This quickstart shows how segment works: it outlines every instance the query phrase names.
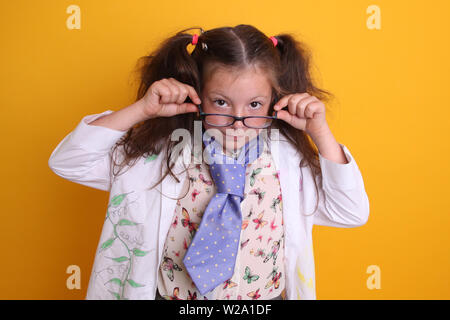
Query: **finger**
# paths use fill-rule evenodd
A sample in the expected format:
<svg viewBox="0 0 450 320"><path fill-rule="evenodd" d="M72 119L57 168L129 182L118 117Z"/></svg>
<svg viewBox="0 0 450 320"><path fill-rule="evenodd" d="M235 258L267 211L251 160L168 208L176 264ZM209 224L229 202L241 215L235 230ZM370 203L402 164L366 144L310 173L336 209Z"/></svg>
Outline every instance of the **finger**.
<svg viewBox="0 0 450 320"><path fill-rule="evenodd" d="M303 130L303 128L305 128L306 123L306 119L304 119L300 118L295 115L290 114L288 111L284 110L280 110L277 115L277 118L282 120L286 122L292 126L299 129Z"/></svg>
<svg viewBox="0 0 450 320"><path fill-rule="evenodd" d="M172 102L170 100L171 93L169 87L165 84L159 81L158 86L155 87L155 93L159 96L157 104L164 104Z"/></svg>
<svg viewBox="0 0 450 320"><path fill-rule="evenodd" d="M294 95L289 99L288 106L288 111L293 115L297 115L297 112L299 101L301 101L303 97L303 95L297 94L295 95Z"/></svg>
<svg viewBox="0 0 450 320"><path fill-rule="evenodd" d="M290 122L292 115L288 112L284 110L279 110L277 113L277 119L280 119L288 123Z"/></svg>
<svg viewBox="0 0 450 320"><path fill-rule="evenodd" d="M183 103L177 105L177 114L184 113L196 112L198 111L198 107L194 104L190 103Z"/></svg>
<svg viewBox="0 0 450 320"><path fill-rule="evenodd" d="M304 113L306 118L310 118L312 119L314 118L314 114L320 110L320 104L316 102L310 103L306 106Z"/></svg>
<svg viewBox="0 0 450 320"><path fill-rule="evenodd" d="M302 97L307 96L309 96L309 94L305 92L306 93L296 94L289 94L281 98L274 106L274 110L276 111L282 109L287 106L288 106L289 100L294 96Z"/></svg>
<svg viewBox="0 0 450 320"><path fill-rule="evenodd" d="M176 102L181 103L185 101L187 96L189 95L189 96L194 103L200 104L202 102L201 101L197 93L193 87L187 84L181 82L173 78L169 78L170 81L180 89L180 92L183 97L184 98L179 97L178 101Z"/></svg>
<svg viewBox="0 0 450 320"><path fill-rule="evenodd" d="M169 81L171 81L172 85L177 88L178 92L178 96L176 100L174 101L178 104L180 104L184 102L188 93L188 91L185 85L173 78L169 78Z"/></svg>
<svg viewBox="0 0 450 320"><path fill-rule="evenodd" d="M306 107L311 103L315 102L317 99L317 98L313 96L309 96L301 99L298 103L296 112L298 117L305 118L305 116L304 112Z"/></svg>
<svg viewBox="0 0 450 320"><path fill-rule="evenodd" d="M162 103L168 104L173 102L172 95L173 95L172 90L172 86L173 86L169 80L167 79L163 79L158 83L160 83L161 91L163 93L162 97L161 102Z"/></svg>
<svg viewBox="0 0 450 320"><path fill-rule="evenodd" d="M289 99L293 94L288 94L280 99L274 106L274 110L277 111L287 106Z"/></svg>
<svg viewBox="0 0 450 320"><path fill-rule="evenodd" d="M196 91L193 87L189 85L185 85L188 91L188 94L191 99L194 103L201 104L201 100L198 95Z"/></svg>
<svg viewBox="0 0 450 320"><path fill-rule="evenodd" d="M173 78L168 78L170 79L167 79L169 84L168 85L170 89L171 93L171 102L177 103L177 102L179 99L181 92L180 93L180 88L178 84L178 81ZM181 102L183 102L182 100Z"/></svg>

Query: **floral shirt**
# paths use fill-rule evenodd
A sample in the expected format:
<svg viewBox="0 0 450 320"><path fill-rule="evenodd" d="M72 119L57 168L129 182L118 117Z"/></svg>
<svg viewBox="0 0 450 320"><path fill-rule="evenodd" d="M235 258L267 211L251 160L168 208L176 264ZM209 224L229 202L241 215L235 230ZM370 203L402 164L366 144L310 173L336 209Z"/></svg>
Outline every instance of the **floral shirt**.
<svg viewBox="0 0 450 320"><path fill-rule="evenodd" d="M285 287L284 254L284 228L282 210L281 190L278 175L266 141L263 153L252 163L248 164L246 171L246 178L243 201L241 202L242 224L240 243L233 276L212 290L214 299L223 300L227 299L234 300L238 299L247 300L254 299L267 300L279 296ZM209 166L204 162L196 165L192 160L187 170L189 178L184 190L188 190L185 196L177 201L172 223L165 242L162 262L159 269L158 284L158 290L165 299L193 300L198 299L207 300L207 296L202 296L191 279L182 261L187 250L201 222L202 216L210 200L216 193L216 187L209 171Z"/></svg>

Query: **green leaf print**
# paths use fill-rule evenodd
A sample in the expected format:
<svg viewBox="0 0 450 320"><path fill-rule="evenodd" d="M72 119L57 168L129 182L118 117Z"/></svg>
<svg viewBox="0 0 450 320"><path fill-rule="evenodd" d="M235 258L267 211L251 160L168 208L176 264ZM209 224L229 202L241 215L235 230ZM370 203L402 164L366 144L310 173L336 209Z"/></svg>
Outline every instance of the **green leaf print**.
<svg viewBox="0 0 450 320"><path fill-rule="evenodd" d="M120 256L122 257L114 258L110 258L116 262L121 262L130 260L129 259L129 258L125 256Z"/></svg>
<svg viewBox="0 0 450 320"><path fill-rule="evenodd" d="M118 223L119 226L127 226L125 225L131 226L129 225L133 226L137 224L136 223L126 219L121 219Z"/></svg>
<svg viewBox="0 0 450 320"><path fill-rule="evenodd" d="M119 195L118 195L112 198L111 202L109 203L113 206L117 206L120 205L123 200L124 199L126 194L121 194Z"/></svg>
<svg viewBox="0 0 450 320"><path fill-rule="evenodd" d="M140 257L144 256L149 252L138 250L140 249L135 248L134 250L133 248L133 253L135 256L139 256Z"/></svg>
<svg viewBox="0 0 450 320"><path fill-rule="evenodd" d="M110 293L114 295L117 300L121 300L121 298L120 294L113 292L109 291Z"/></svg>
<svg viewBox="0 0 450 320"><path fill-rule="evenodd" d="M120 205L126 196L130 193L135 192L133 191L126 193L117 195L112 198L109 205L107 206L109 207L111 206L116 207Z"/></svg>
<svg viewBox="0 0 450 320"><path fill-rule="evenodd" d="M113 243L115 239L116 238L113 238L109 239L102 244L101 247L102 249L106 249L110 247Z"/></svg>
<svg viewBox="0 0 450 320"><path fill-rule="evenodd" d="M123 284L121 280L117 278L113 278L111 279L105 283L113 282L111 283L118 284L120 286L124 285Z"/></svg>
<svg viewBox="0 0 450 320"><path fill-rule="evenodd" d="M109 219L110 217L110 213L109 209L111 206L114 207L118 207L123 201L126 196L130 193L135 192L133 191L126 193L117 195L113 197L108 205L108 208L105 220Z"/></svg>
<svg viewBox="0 0 450 320"><path fill-rule="evenodd" d="M110 257L106 257L117 263L121 263L120 267L124 267L126 268L120 271L122 274L116 278L111 279L103 285L106 285L107 283L117 285L119 288L118 292L107 290L118 300L124 300L128 299L124 295L127 282L131 288L136 288L143 287L144 285L136 282L136 281L129 279L131 271L133 270L134 260L138 257L142 257L148 254L148 251L144 251L137 248L130 248L126 241L126 239L122 238L122 234L117 232L117 228L124 226L135 227L140 225L140 223L132 221L128 219L120 218L115 222L111 219L110 214L117 214L122 209L128 207L128 199L125 199L129 194L135 192L130 190L130 192L114 195L111 199L108 207L106 219L110 222L113 228L111 238L104 241L101 245L102 250L108 249L114 244L125 250L126 254L122 256Z"/></svg>
<svg viewBox="0 0 450 320"><path fill-rule="evenodd" d="M127 280L130 285L134 288L140 287L144 287L146 285L144 285L137 283L131 279L129 279Z"/></svg>

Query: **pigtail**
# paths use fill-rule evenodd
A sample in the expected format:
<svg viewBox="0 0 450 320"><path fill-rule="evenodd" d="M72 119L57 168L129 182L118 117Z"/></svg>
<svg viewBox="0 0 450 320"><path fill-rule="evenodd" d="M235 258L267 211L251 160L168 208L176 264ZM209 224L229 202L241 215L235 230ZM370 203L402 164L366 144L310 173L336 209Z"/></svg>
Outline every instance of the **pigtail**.
<svg viewBox="0 0 450 320"><path fill-rule="evenodd" d="M138 59L135 70L138 74L139 82L139 86L137 93L136 100L141 99L146 93L149 87L156 81L166 78L173 78L191 86L199 93L200 87L199 73L196 61L193 59L188 51L188 45L192 42L193 36L185 31L190 29L186 29L178 32L174 35L166 39L151 53ZM130 161L139 159L139 157L147 157L165 151L165 158L167 170L160 180L148 189L151 189L157 185L169 174L178 182L180 181L176 175L172 171L177 158L181 154L172 154L173 148L182 141L171 141L171 133L176 129L183 128L193 133L194 122L197 118L195 114L191 113L174 115L169 119L161 119L159 118L149 119L137 124L128 130L126 135L116 144L115 148L121 145L124 145L125 159L127 160L121 163L120 169L134 165L134 163L130 165ZM189 96L186 101L191 102ZM115 177L119 173L114 173Z"/></svg>

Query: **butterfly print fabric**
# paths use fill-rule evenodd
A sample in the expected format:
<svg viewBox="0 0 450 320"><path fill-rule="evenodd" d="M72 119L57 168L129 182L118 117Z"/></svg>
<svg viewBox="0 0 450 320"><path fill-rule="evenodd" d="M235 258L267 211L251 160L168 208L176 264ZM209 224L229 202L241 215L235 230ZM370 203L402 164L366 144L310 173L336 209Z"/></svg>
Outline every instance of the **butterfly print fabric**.
<svg viewBox="0 0 450 320"><path fill-rule="evenodd" d="M214 299L223 300L267 300L279 296L285 287L284 254L284 233L281 192L278 173L276 170L266 140L263 153L255 161L247 166L243 201L241 202L242 220L242 225L239 248L236 260L233 276L214 289L213 294ZM216 187L209 171L209 166L205 163L195 165L192 160L188 170L188 178L184 182L189 185L189 191L182 199L178 200L170 228L165 241L162 262L159 269L158 284L158 290L165 299L198 300L204 300L208 298L200 294L190 277L182 261L187 250L201 222L203 214L210 200L216 193Z"/></svg>

